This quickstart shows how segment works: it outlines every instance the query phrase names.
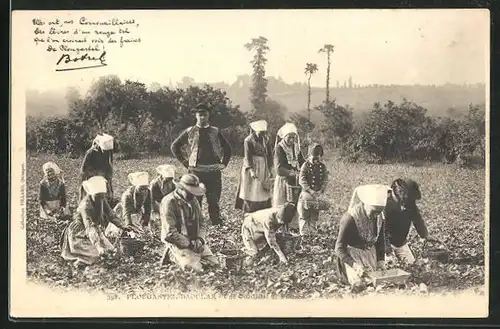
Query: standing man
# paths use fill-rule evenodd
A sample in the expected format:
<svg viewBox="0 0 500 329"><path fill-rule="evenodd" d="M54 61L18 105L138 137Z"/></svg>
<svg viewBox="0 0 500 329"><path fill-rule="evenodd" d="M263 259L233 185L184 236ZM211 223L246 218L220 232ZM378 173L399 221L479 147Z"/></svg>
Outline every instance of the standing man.
<svg viewBox="0 0 500 329"><path fill-rule="evenodd" d="M199 179L206 187L206 197L210 219L213 225L217 225L222 224L223 220L221 217L219 203L222 185L221 172L229 163L231 156L231 147L229 143L217 127L209 125L209 110L205 105L199 104L195 109L197 124L184 130L171 145L171 150L174 155L192 174L196 175ZM183 155L182 148L186 144L188 148L188 159ZM199 196L198 199L202 205L203 196Z"/></svg>

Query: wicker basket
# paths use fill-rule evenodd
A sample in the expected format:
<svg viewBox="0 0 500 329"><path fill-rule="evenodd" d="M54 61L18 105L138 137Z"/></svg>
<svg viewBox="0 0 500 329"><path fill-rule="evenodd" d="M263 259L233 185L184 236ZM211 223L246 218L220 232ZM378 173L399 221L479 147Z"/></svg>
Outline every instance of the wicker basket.
<svg viewBox="0 0 500 329"><path fill-rule="evenodd" d="M119 242L120 249L122 253L127 255L132 256L136 255L138 252L142 250L145 244L144 242L138 239L132 238L128 236L121 236Z"/></svg>
<svg viewBox="0 0 500 329"><path fill-rule="evenodd" d="M227 269L231 269L239 271L243 267L244 259L244 255L237 249L236 245L233 241L229 240L225 240L220 251L216 255L220 264L221 268ZM226 246L228 242L233 246L228 248Z"/></svg>
<svg viewBox="0 0 500 329"><path fill-rule="evenodd" d="M300 242L300 235L296 234L288 233L284 233L277 235L277 241L280 247L285 254L289 254L294 252L298 246Z"/></svg>
<svg viewBox="0 0 500 329"><path fill-rule="evenodd" d="M320 211L328 210L329 209L331 205L328 201L322 200L315 200L311 201L304 201L305 205L306 205L307 209L312 209Z"/></svg>
<svg viewBox="0 0 500 329"><path fill-rule="evenodd" d="M443 263L448 263L449 261L449 252L447 247L443 244L442 243L442 247L437 247L427 248L427 240L424 244L423 248L422 257L431 259L436 260Z"/></svg>

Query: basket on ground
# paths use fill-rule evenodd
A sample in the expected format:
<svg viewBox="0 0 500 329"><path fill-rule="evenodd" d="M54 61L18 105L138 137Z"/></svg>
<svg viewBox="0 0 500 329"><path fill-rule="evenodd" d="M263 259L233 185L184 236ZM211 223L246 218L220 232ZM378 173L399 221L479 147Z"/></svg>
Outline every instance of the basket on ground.
<svg viewBox="0 0 500 329"><path fill-rule="evenodd" d="M289 254L294 252L297 248L300 242L300 236L299 234L287 233L284 233L277 235L277 241L280 247L285 254Z"/></svg>
<svg viewBox="0 0 500 329"><path fill-rule="evenodd" d="M318 211L322 211L330 209L331 203L325 200L312 200L310 201L304 201L306 205L307 209L313 209Z"/></svg>
<svg viewBox="0 0 500 329"><path fill-rule="evenodd" d="M237 249L236 245L233 241L229 240L225 240L220 251L216 253L221 268L239 270L243 267L244 259L244 255ZM229 241L230 246L227 245Z"/></svg>
<svg viewBox="0 0 500 329"><path fill-rule="evenodd" d="M449 262L449 252L447 247L446 247L442 242L440 247L427 247L427 240L424 244L423 248L422 257L431 259L436 260L440 262L445 263Z"/></svg>
<svg viewBox="0 0 500 329"><path fill-rule="evenodd" d="M130 256L134 256L135 255L142 250L145 244L144 242L136 238L133 238L125 235L120 237L119 242L119 247L122 253Z"/></svg>

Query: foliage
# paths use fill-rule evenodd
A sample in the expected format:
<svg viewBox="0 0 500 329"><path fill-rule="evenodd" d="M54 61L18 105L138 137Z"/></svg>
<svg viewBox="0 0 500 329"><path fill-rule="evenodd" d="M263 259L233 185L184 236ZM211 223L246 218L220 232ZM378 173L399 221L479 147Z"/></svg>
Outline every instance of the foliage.
<svg viewBox="0 0 500 329"><path fill-rule="evenodd" d="M424 108L406 100L401 103L397 105L393 102L389 101L383 106L375 102L373 110L368 113L359 124L355 126L354 132L349 138L348 147L344 153L346 157L353 161L383 162L389 160L405 161L410 160L426 160L435 161L439 160L448 163L456 162L460 165L470 165L475 151L478 150L484 162L484 151L485 129L484 109L478 106L471 106L467 115L459 118L438 118L427 116Z"/></svg>
<svg viewBox="0 0 500 329"><path fill-rule="evenodd" d="M252 87L250 88L251 96L251 101L254 111L259 112L264 111L263 107L266 102L267 94L267 83L265 67L267 60L265 56L267 52L270 49L268 45L268 39L261 36L257 38L252 38L251 42L245 44L245 48L250 51L255 50L255 54L251 62L253 69L252 79L253 83Z"/></svg>
<svg viewBox="0 0 500 329"><path fill-rule="evenodd" d="M159 88L154 91L148 91L143 83L127 80L122 83L116 76L102 77L93 84L87 94L82 96L74 92L68 92L69 116L39 120L27 118L27 148L33 152L68 153L74 156L82 155L90 145L92 138L99 132L106 132L115 136L118 152L123 152L123 158L137 157L140 153L168 153L175 137L183 130L195 122L194 116L191 110L196 104L205 103L211 110L211 123L224 130L229 129L233 145L237 146L244 137L237 135L247 123L247 119L237 106L233 106L225 92L207 85L201 86L191 86L186 89ZM271 102L271 110L277 111L283 108ZM241 149L236 147L237 153Z"/></svg>
<svg viewBox="0 0 500 329"><path fill-rule="evenodd" d="M286 107L282 104L278 102L268 98L262 106L262 111L250 113L248 117L250 121L261 120L267 120L269 128L268 129L269 133L273 136L277 133L278 129L285 123L285 115L287 111Z"/></svg>
<svg viewBox="0 0 500 329"><path fill-rule="evenodd" d="M325 138L328 144L336 148L339 141L342 145L350 135L353 129L353 114L350 108L338 105L333 99L333 101L316 106L315 110L321 112L325 118L320 125L319 129Z"/></svg>
<svg viewBox="0 0 500 329"><path fill-rule="evenodd" d="M484 285L484 183L484 169L474 170L442 165L415 167L404 165L384 165L348 164L330 161L326 163L334 181L326 190L326 197L334 202L329 210L321 213L318 225L318 232L306 245L315 245L313 253L302 255L291 255L289 266L278 265L274 256L255 266L244 268L242 272L215 270L197 274L191 272L183 273L174 265L159 267L158 263L164 246L158 242L148 245L146 251L135 259L125 258L115 263L106 263L93 266L86 269L76 269L60 257L59 237L65 226L43 220L36 224L38 205L37 199L38 185L42 174L40 168L47 160L55 161L65 173L70 209L75 210L78 191L78 169L83 159L70 159L58 156L40 155L27 158L27 274L29 279L59 287L74 289L88 288L114 294L151 293L188 298L195 295L210 298L333 298L349 294L351 290L337 282L333 261L335 239L338 233L338 220L348 206L353 188L361 184L390 182L396 177L411 177L420 184L423 197L419 207L432 235L445 242L450 251L451 263L443 264L421 257L423 246L413 228L410 233L409 244L417 258L416 265L403 267L413 273L405 293L419 295L418 286L424 283L429 291L455 291ZM223 216L228 219L226 225L219 227L209 226L206 239L214 254L219 251L224 240L231 239L237 243L239 249L242 245L241 230L242 213L234 209L233 204L242 164L242 158L234 158L223 172L222 198L220 203ZM138 160L115 160L114 189L119 195L128 187L127 174L134 171L147 171L154 177L156 165L165 163L180 164L169 157L156 157ZM381 290L377 289L376 293L396 293L396 289L388 287ZM207 210L205 202L202 210L207 216Z"/></svg>

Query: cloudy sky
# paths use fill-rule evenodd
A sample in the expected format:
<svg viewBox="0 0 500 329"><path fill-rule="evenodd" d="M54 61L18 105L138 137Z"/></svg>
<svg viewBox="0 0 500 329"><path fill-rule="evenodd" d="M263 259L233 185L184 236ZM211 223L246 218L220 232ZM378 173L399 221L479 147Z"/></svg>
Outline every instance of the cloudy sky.
<svg viewBox="0 0 500 329"><path fill-rule="evenodd" d="M154 11L66 12L53 13L15 12L13 16L13 38L15 62L13 74L23 78L25 87L43 90L77 86L85 90L93 80L102 75L113 74L147 83L158 82L162 84L180 81L183 76L191 76L197 81L213 82L224 81L232 83L237 75L251 73L251 53L243 47L253 37L263 36L268 39L270 48L266 69L268 75L280 76L288 83L305 82L304 67L307 62L317 63L319 70L312 80L313 86L323 86L326 72L326 56L317 52L324 43L336 45L332 59L332 86L337 79L342 82L351 76L358 84L432 84L485 82L489 55L489 13L485 10L321 10L232 11ZM77 20L84 15L89 19L104 19L108 18L133 19L139 24L135 34L141 38L141 43L136 45L107 47L107 67L77 71L55 72L55 65L61 53L49 53L43 48L34 44L32 18L38 17L46 20L57 17Z"/></svg>

